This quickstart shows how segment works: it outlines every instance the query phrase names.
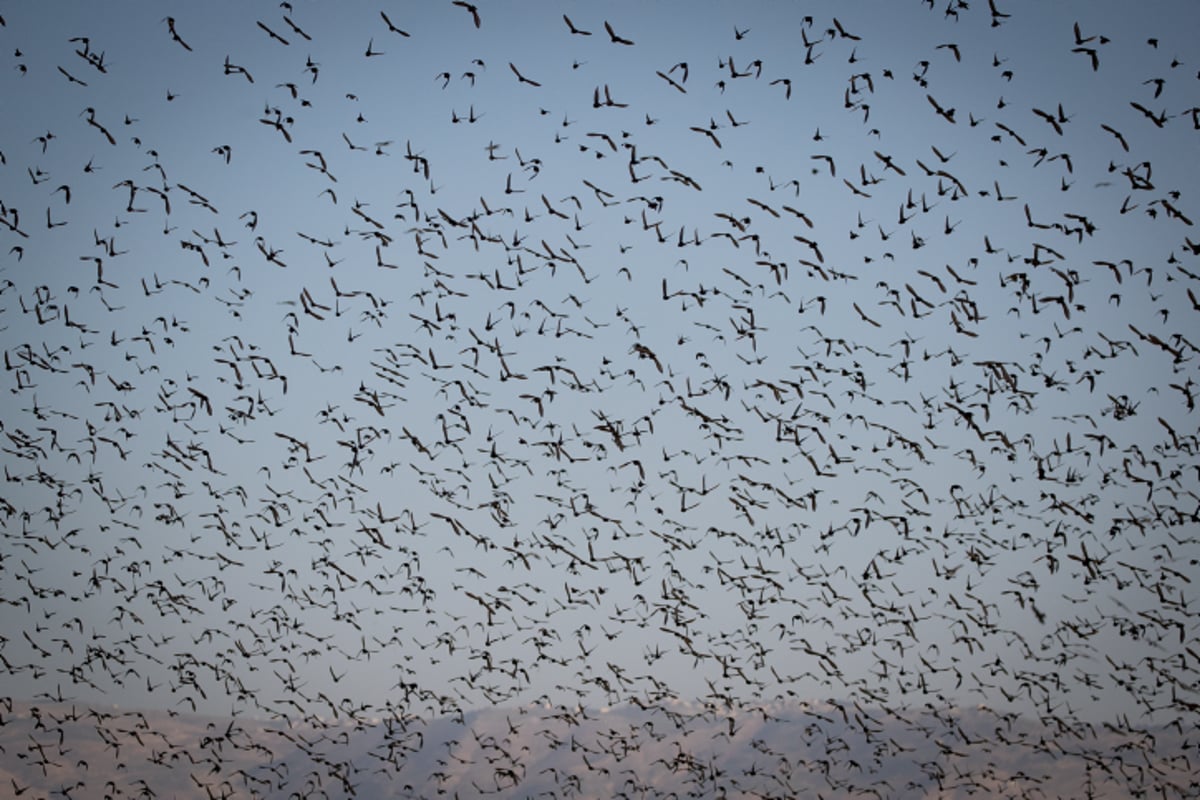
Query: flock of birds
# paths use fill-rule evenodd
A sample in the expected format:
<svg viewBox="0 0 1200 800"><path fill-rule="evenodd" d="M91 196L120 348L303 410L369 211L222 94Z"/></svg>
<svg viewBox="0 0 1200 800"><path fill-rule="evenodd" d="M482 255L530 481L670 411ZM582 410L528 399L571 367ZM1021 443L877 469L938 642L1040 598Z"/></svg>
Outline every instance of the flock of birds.
<svg viewBox="0 0 1200 800"><path fill-rule="evenodd" d="M0 332L3 343L0 512L0 794L24 797L511 797L1075 796L1197 797L1200 627L1191 593L1200 555L1200 438L1195 413L1200 332L1200 246L1192 200L1200 130L1200 73L1163 38L1040 23L1041 7L926 0L890 5L904 31L849 14L757 19L722 28L720 53L647 21L657 12L548 5L514 9L453 0L427 6L349 11L332 25L309 5L261 6L216 23L189 7L160 20L119 8L140 41L67 18L0 18L5 94L29 101L0 131ZM726 24L675 4L682 27ZM1038 30L1048 44L1037 54L1010 31ZM1153 73L1119 71L1129 58Z"/></svg>

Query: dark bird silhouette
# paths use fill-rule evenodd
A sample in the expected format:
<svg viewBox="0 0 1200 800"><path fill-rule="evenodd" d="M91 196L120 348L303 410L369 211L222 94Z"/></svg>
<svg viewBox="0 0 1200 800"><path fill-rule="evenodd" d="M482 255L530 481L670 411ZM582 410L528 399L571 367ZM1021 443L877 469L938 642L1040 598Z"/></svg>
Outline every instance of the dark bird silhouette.
<svg viewBox="0 0 1200 800"><path fill-rule="evenodd" d="M86 82L76 77L59 65L57 69L63 76L67 78L70 83L79 85L85 87L89 86Z"/></svg>
<svg viewBox="0 0 1200 800"><path fill-rule="evenodd" d="M1129 152L1129 146L1124 136L1119 132L1106 124L1101 123L1101 128L1114 136L1120 144L1125 152Z"/></svg>
<svg viewBox="0 0 1200 800"><path fill-rule="evenodd" d="M312 41L312 37L295 23L288 14L283 16L284 21L294 33L307 41Z"/></svg>
<svg viewBox="0 0 1200 800"><path fill-rule="evenodd" d="M265 32L267 33L270 38L286 46L290 44L288 40L287 40L267 26L267 25L260 20L257 22L257 26Z"/></svg>
<svg viewBox="0 0 1200 800"><path fill-rule="evenodd" d="M167 25L169 33L173 40L190 53L193 49L182 39L176 30L176 25L175 18L168 16L163 20Z"/></svg>
<svg viewBox="0 0 1200 800"><path fill-rule="evenodd" d="M609 34L611 43L629 46L634 45L634 42L630 40L617 35L608 21L604 21L604 25L606 32Z"/></svg>
<svg viewBox="0 0 1200 800"><path fill-rule="evenodd" d="M932 95L927 94L926 97L928 101L933 107L936 113L947 121L953 124L956 122L954 118L955 114L955 109L951 108L947 109L940 105Z"/></svg>
<svg viewBox="0 0 1200 800"><path fill-rule="evenodd" d="M405 38L410 38L410 34L393 24L393 23L384 11L380 11L380 15L384 22L390 32L395 33Z"/></svg>
<svg viewBox="0 0 1200 800"><path fill-rule="evenodd" d="M509 62L509 66L511 70L518 79L519 83L527 84L536 87L540 87L541 83L530 79L524 76L512 62Z"/></svg>
<svg viewBox="0 0 1200 800"><path fill-rule="evenodd" d="M1072 49L1072 52L1086 55L1090 58L1091 67L1094 72L1098 71L1100 65L1099 56L1099 51L1095 48L1078 46Z"/></svg>
<svg viewBox="0 0 1200 800"><path fill-rule="evenodd" d="M117 143L115 137L101 124L96 119L96 113L94 109L89 107L82 113L87 115L87 120L88 124L100 131L111 145L115 146Z"/></svg>
<svg viewBox="0 0 1200 800"><path fill-rule="evenodd" d="M229 56L226 56L223 67L225 75L241 74L249 83L253 84L254 80L250 72L245 68L231 63Z"/></svg>
<svg viewBox="0 0 1200 800"><path fill-rule="evenodd" d="M563 14L563 19L568 27L570 33L574 35L581 35L588 36L592 35L592 31L581 30L575 26L566 14Z"/></svg>
<svg viewBox="0 0 1200 800"><path fill-rule="evenodd" d="M1158 128L1163 128L1168 120L1167 115L1165 111L1155 114L1141 104L1135 101L1131 101L1129 106L1140 112Z"/></svg>
<svg viewBox="0 0 1200 800"><path fill-rule="evenodd" d="M861 41L861 37L847 32L843 27L836 17L832 19L834 26L833 32L842 37L856 42Z"/></svg>
<svg viewBox="0 0 1200 800"><path fill-rule="evenodd" d="M697 126L691 126L690 130L700 133L708 137L711 142L718 148L722 146L720 141L712 130L707 127Z"/></svg>
<svg viewBox="0 0 1200 800"><path fill-rule="evenodd" d="M452 0L453 4L465 9L471 14L474 26L477 29L481 27L481 21L477 6L468 2L465 0Z"/></svg>
<svg viewBox="0 0 1200 800"><path fill-rule="evenodd" d="M686 89L667 75L660 71L656 71L656 74L670 85L681 93L686 93Z"/></svg>

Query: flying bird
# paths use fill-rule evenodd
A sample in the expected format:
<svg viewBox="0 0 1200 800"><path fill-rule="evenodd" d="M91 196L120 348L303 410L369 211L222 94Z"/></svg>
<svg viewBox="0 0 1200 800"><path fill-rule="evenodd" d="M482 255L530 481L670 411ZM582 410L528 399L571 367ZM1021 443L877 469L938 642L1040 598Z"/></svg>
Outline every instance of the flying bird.
<svg viewBox="0 0 1200 800"><path fill-rule="evenodd" d="M406 31L400 28L393 23L384 11L380 11L380 16L390 32L395 33L405 38L410 38L410 34Z"/></svg>
<svg viewBox="0 0 1200 800"><path fill-rule="evenodd" d="M453 5L463 8L471 14L474 26L477 29L481 27L481 20L479 15L477 6L464 0L452 0Z"/></svg>
<svg viewBox="0 0 1200 800"><path fill-rule="evenodd" d="M524 76L512 62L509 62L509 67L520 83L527 84L536 87L540 87L541 83L530 79Z"/></svg>
<svg viewBox="0 0 1200 800"><path fill-rule="evenodd" d="M604 25L606 31L609 35L612 43L630 46L634 45L634 42L628 39L622 37L616 34L609 22L605 20Z"/></svg>
<svg viewBox="0 0 1200 800"><path fill-rule="evenodd" d="M580 29L575 26L567 15L563 13L563 19L567 26L571 34L588 36L592 35L592 32Z"/></svg>
<svg viewBox="0 0 1200 800"><path fill-rule="evenodd" d="M168 31L173 41L177 43L190 53L193 49L182 39L176 30L176 25L175 18L168 16L163 21L167 23Z"/></svg>

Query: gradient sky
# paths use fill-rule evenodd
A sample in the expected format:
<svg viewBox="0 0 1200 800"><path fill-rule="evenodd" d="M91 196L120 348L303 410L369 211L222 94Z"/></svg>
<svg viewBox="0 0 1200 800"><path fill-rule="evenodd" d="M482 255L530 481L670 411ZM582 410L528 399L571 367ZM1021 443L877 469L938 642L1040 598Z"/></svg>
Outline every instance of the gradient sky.
<svg viewBox="0 0 1200 800"><path fill-rule="evenodd" d="M1190 603L1197 556L1196 388L1200 131L1195 5L1185 2L974 3L956 10L916 3L478 3L479 18L452 2L385 6L360 4L11 4L1 9L0 328L5 354L0 559L2 695L255 715L332 714L331 701L379 712L402 696L419 715L536 701L558 704L847 697L895 708L978 704L1070 719L1195 718L1197 641Z"/></svg>

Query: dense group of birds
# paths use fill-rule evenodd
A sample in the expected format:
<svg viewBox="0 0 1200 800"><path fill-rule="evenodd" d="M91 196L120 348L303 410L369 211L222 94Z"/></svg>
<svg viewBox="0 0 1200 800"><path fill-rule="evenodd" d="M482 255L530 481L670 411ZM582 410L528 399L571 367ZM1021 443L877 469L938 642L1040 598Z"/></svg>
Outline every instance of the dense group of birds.
<svg viewBox="0 0 1200 800"><path fill-rule="evenodd" d="M6 109L0 132L0 464L0 795L30 797L468 797L1199 796L1200 644L1193 581L1199 574L1200 235L1193 226L1200 133L1200 75L1182 23L1148 36L1001 0L911 0L867 8L722 8L444 2L328 11L304 3L204 9L109 6L124 32L54 13L0 15Z"/></svg>

